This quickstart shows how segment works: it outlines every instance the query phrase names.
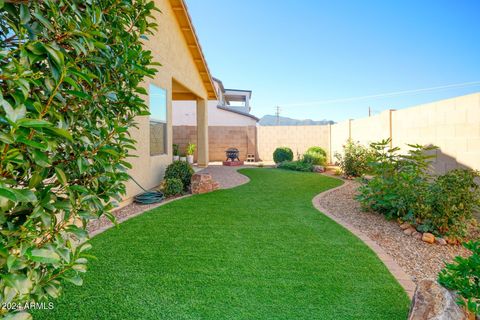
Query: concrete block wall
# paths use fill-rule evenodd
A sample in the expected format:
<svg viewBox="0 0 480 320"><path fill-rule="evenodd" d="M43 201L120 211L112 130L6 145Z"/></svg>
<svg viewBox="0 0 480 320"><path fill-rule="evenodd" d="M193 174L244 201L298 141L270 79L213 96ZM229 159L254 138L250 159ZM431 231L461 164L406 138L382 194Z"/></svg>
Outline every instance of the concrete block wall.
<svg viewBox="0 0 480 320"><path fill-rule="evenodd" d="M442 173L458 167L465 167L480 170L480 93L476 93L399 110L387 110L376 116L346 121L331 126L332 154L342 151L342 145L350 138L365 145L375 141L379 141L391 137L393 147L399 147L404 151L408 150L407 144L436 145L439 149L437 153L437 160L432 164L437 173Z"/></svg>
<svg viewBox="0 0 480 320"><path fill-rule="evenodd" d="M434 167L436 171L442 173L458 167L467 167L480 170L480 94L473 94L421 105L392 112L392 141L394 145L405 149L407 143L416 143L424 145L438 145L437 158Z"/></svg>
<svg viewBox="0 0 480 320"><path fill-rule="evenodd" d="M330 125L317 125L313 126L257 126L257 134L258 156L261 161L273 161L273 152L278 147L283 146L291 148L296 159L296 154L303 154L309 148L313 146L318 146L324 148L327 153L330 151Z"/></svg>
<svg viewBox="0 0 480 320"><path fill-rule="evenodd" d="M236 147L240 149L241 160L245 159L247 153L254 153L259 161L272 161L275 148L282 146L290 147L295 154L303 154L310 146L320 146L326 150L331 163L335 162L334 154L343 150L342 146L350 138L365 145L384 139L391 138L393 147L399 147L404 151L408 150L407 144L438 145L437 158L434 164L434 168L439 174L457 167L467 167L480 170L480 93L476 93L399 110L388 110L371 117L345 121L332 125L306 126L245 126L241 127L215 126L209 127L210 161L225 160L225 150L230 147ZM196 142L196 126L174 126L173 131L173 141L184 147L189 142Z"/></svg>
<svg viewBox="0 0 480 320"><path fill-rule="evenodd" d="M225 150L231 147L238 148L240 152L240 160L246 160L247 153L257 155L256 148L256 126L209 126L209 157L210 161L221 161L225 160ZM197 135L196 126L173 126L173 143L179 145L180 153L184 152L186 147L189 142L196 143L197 139ZM196 153L193 158L196 160Z"/></svg>
<svg viewBox="0 0 480 320"><path fill-rule="evenodd" d="M331 125L331 135L330 139L331 143L330 152L330 163L335 163L335 153L342 153L343 149L343 146L350 137L351 136L351 132L350 128L351 120L341 122Z"/></svg>

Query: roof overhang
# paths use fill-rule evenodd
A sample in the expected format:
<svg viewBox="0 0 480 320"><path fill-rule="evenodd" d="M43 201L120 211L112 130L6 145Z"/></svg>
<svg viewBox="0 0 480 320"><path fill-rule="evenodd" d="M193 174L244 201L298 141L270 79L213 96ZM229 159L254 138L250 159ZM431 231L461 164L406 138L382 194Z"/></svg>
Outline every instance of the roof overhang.
<svg viewBox="0 0 480 320"><path fill-rule="evenodd" d="M217 100L218 98L206 60L204 56L197 36L190 17L186 4L184 0L169 0L176 18L180 26L182 32L187 42L188 48L193 58L199 72L208 95L208 100Z"/></svg>

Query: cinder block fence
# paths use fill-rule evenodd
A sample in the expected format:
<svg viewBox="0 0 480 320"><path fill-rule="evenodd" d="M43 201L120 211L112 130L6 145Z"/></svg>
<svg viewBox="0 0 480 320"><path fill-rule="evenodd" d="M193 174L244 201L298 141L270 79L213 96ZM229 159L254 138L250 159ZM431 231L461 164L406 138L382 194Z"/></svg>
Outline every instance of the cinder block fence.
<svg viewBox="0 0 480 320"><path fill-rule="evenodd" d="M330 162L335 162L334 153L342 151L342 147L349 138L365 145L380 140L390 138L393 146L407 150L407 144L437 145L439 148L434 166L437 172L441 173L457 167L467 167L480 170L480 92L450 99L439 101L399 110L388 110L370 117L345 121L332 125L308 126L281 126L209 127L209 145L210 161L217 161L224 160L226 148L235 147L240 150L241 161L245 159L247 153L254 154L259 161L271 161L273 152L276 147L283 146L290 147L295 154L303 154L310 146L320 146L327 151ZM189 142L196 142L196 128L192 126L173 126L173 141L183 147Z"/></svg>

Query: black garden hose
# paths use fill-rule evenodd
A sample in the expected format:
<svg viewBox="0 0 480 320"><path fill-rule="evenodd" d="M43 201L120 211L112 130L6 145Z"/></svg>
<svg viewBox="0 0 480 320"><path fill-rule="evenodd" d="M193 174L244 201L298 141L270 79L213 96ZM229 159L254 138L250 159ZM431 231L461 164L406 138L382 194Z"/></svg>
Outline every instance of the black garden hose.
<svg viewBox="0 0 480 320"><path fill-rule="evenodd" d="M145 192L137 195L133 198L136 203L143 204L149 204L158 203L162 202L164 198L164 194L162 192L158 191L149 191L142 187L134 178L130 176L130 179Z"/></svg>

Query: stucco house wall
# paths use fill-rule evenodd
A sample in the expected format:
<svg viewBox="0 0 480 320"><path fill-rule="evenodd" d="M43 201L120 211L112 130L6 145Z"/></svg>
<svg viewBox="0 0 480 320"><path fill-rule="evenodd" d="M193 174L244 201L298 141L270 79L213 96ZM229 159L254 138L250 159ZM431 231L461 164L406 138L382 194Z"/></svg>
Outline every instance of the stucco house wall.
<svg viewBox="0 0 480 320"><path fill-rule="evenodd" d="M133 167L128 173L145 188L151 188L159 184L163 177L166 166L172 161L172 79L184 86L197 96L206 99L208 95L206 88L190 51L186 40L174 13L171 0L154 0L161 12L153 12L158 26L158 31L153 35L149 35L149 40L145 42L145 49L151 50L155 61L160 62L163 66L157 67L159 71L153 79L148 79L141 85L148 90L150 83L167 90L167 153L160 155L150 156L150 125L148 116L137 117L138 129L131 129L131 136L137 141L136 149L133 153L136 157L128 158ZM126 200L143 191L137 185L130 181L127 185ZM149 102L149 96L144 96L145 101Z"/></svg>
<svg viewBox="0 0 480 320"><path fill-rule="evenodd" d="M257 121L253 118L227 111L218 108L218 101L208 101L208 126L255 126ZM173 101L172 120L174 126L196 126L196 107L194 101Z"/></svg>

